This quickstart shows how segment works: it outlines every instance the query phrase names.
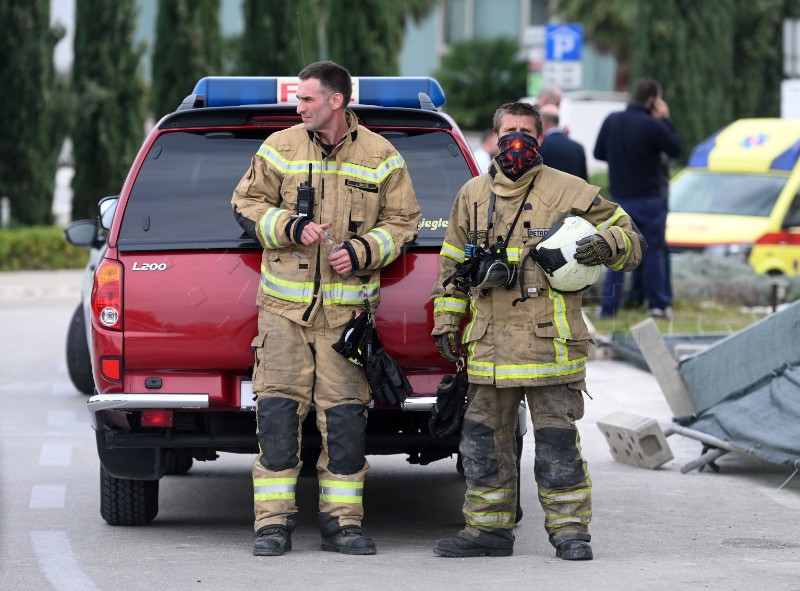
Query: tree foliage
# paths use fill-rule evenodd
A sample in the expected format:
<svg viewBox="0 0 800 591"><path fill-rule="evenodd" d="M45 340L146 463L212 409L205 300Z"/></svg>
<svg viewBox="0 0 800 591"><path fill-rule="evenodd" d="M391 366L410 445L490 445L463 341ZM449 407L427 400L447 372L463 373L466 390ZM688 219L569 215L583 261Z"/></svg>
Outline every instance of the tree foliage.
<svg viewBox="0 0 800 591"><path fill-rule="evenodd" d="M29 225L50 223L57 160L65 134L62 120L66 103L64 88L56 79L53 62L53 50L64 31L50 28L50 0L29 0L22 2L11 0L0 0L0 20L3 24L3 34L0 38L0 86L5 97L0 113L0 194L10 199L12 219L17 223Z"/></svg>
<svg viewBox="0 0 800 591"><path fill-rule="evenodd" d="M327 41L330 59L346 67L353 75L364 76L396 76L399 72L398 56L402 47L408 17L418 22L428 14L435 4L433 0L411 0L404 2L393 0L362 0L357 10L331 10L327 20Z"/></svg>
<svg viewBox="0 0 800 591"><path fill-rule="evenodd" d="M104 196L119 193L128 171L142 141L145 105L145 87L139 74L139 63L144 48L133 48L133 36L136 15L135 0L117 0L112 3L102 0L77 0L73 74L73 86L77 106L72 136L74 147L74 165L72 214L74 219L94 216L98 199Z"/></svg>
<svg viewBox="0 0 800 591"><path fill-rule="evenodd" d="M220 75L222 67L222 41L219 16L220 10L220 0L159 0L156 27L156 37L152 60L152 109L156 119L174 111L200 78L210 75Z"/></svg>
<svg viewBox="0 0 800 591"><path fill-rule="evenodd" d="M443 58L441 68L435 75L443 87L447 101L444 109L465 129L479 130L491 127L494 112L502 104L517 100L525 94L527 74L527 61L520 55L518 42L514 39L501 37L491 39L477 38L452 44L449 53Z"/></svg>
<svg viewBox="0 0 800 591"><path fill-rule="evenodd" d="M243 4L244 27L236 72L240 75L265 75L278 76L295 75L308 63L320 59L317 28L320 16L314 0L297 0L293 2L265 2L261 0L245 0Z"/></svg>

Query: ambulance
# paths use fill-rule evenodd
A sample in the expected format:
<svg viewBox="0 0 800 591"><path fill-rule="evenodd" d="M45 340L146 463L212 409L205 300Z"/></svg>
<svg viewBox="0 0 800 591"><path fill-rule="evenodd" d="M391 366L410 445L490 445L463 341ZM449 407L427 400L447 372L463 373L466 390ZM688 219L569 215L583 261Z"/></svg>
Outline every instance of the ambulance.
<svg viewBox="0 0 800 591"><path fill-rule="evenodd" d="M737 257L749 261L757 273L793 275L800 272L800 120L787 120L775 118L739 119L697 145L691 153L687 166L670 183L670 210L667 220L667 242L672 253L691 251Z"/></svg>

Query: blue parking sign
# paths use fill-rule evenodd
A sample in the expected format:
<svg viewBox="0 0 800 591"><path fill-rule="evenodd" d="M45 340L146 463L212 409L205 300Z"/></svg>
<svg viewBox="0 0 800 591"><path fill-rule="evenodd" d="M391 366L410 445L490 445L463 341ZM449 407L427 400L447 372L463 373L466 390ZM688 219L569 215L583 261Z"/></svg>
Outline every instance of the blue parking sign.
<svg viewBox="0 0 800 591"><path fill-rule="evenodd" d="M582 24L566 23L546 25L545 50L545 57L546 61L558 62L569 61L580 61L581 57L583 41L583 28Z"/></svg>

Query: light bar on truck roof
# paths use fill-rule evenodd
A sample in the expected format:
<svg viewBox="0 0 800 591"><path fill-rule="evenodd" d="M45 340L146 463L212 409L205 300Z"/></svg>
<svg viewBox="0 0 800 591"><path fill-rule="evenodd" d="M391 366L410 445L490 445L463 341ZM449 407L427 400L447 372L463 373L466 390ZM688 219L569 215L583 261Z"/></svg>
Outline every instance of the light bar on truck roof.
<svg viewBox="0 0 800 591"><path fill-rule="evenodd" d="M297 77L205 77L198 81L192 93L205 96L205 107L215 107L266 104L296 104ZM353 77L353 103L391 107L420 108L419 92L426 94L436 108L441 108L445 103L444 91L436 79L428 77Z"/></svg>

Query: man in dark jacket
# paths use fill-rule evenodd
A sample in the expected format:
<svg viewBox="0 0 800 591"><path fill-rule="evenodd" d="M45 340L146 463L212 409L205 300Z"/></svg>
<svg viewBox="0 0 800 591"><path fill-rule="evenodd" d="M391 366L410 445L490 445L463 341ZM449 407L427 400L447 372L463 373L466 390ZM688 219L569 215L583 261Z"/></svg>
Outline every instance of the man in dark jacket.
<svg viewBox="0 0 800 591"><path fill-rule="evenodd" d="M544 139L539 151L545 165L578 177L584 180L588 180L585 150L581 144L568 137L564 130L559 127L559 116L558 107L554 105L545 105L540 108L543 125Z"/></svg>
<svg viewBox="0 0 800 591"><path fill-rule="evenodd" d="M622 111L610 114L602 124L594 150L594 158L608 162L609 174L609 189L612 199L621 205L631 217L647 242L647 250L641 265L645 298L652 316L656 318L671 318L672 313L667 296L664 259L666 255L666 242L665 238L668 201L664 189L661 170L662 152L671 157L679 156L681 149L681 141L669 118L669 107L661 96L661 86L655 79L643 78L635 86L633 101ZM601 316L612 317L616 315L623 289L624 277L622 273L608 271L604 282Z"/></svg>

